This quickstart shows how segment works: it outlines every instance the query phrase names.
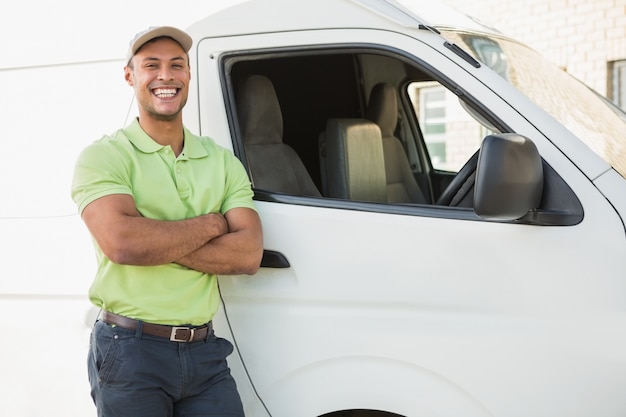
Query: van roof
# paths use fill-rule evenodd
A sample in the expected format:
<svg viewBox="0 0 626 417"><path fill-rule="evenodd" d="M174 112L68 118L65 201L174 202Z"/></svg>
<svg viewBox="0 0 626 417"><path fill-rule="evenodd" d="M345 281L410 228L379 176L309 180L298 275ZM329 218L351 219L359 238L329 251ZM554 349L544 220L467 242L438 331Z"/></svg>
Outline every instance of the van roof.
<svg viewBox="0 0 626 417"><path fill-rule="evenodd" d="M496 34L496 30L435 0L320 0L303 2L290 0L250 0L222 10L195 23L188 30L195 40L206 37L321 29L344 28L373 28L389 30L416 29L421 25L433 26L443 28L453 28Z"/></svg>

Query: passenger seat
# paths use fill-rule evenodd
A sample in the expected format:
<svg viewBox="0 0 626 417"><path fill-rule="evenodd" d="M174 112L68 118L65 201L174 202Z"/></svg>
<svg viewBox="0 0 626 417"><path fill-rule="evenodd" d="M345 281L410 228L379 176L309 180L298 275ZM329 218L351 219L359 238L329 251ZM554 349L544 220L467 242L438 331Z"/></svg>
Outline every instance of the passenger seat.
<svg viewBox="0 0 626 417"><path fill-rule="evenodd" d="M294 195L322 197L299 156L292 147L283 142L283 119L278 99L272 83L269 78L259 75L250 75L240 84L237 93L237 108L239 121L242 133L247 162L254 187L260 189Z"/></svg>
<svg viewBox="0 0 626 417"><path fill-rule="evenodd" d="M398 118L397 98L396 93L392 85L385 83L378 83L372 90L368 104L366 117L378 125L381 131L383 144L388 199L388 203L406 203L427 204L428 202L424 194L420 188L413 174L405 151L400 140L394 134Z"/></svg>

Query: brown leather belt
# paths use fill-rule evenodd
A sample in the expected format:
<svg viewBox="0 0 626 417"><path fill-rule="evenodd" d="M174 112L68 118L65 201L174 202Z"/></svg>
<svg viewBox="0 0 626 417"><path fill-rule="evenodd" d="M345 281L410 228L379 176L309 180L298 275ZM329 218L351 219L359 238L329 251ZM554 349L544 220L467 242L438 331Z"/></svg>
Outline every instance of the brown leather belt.
<svg viewBox="0 0 626 417"><path fill-rule="evenodd" d="M142 334L146 334L165 338L175 342L185 343L205 340L212 330L212 322L196 327L172 326L142 322ZM131 330L136 330L140 321L122 316L103 310L100 314L100 319L107 323Z"/></svg>

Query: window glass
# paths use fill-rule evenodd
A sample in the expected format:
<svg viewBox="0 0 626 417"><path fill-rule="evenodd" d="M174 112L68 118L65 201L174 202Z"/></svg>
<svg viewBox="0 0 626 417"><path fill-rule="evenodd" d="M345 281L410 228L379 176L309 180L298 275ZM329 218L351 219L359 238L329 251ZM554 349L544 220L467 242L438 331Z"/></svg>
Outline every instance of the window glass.
<svg viewBox="0 0 626 417"><path fill-rule="evenodd" d="M234 122L238 124L238 145L235 150L248 169L258 201L405 214L439 215L428 206L449 206L466 209L473 208L473 172L476 152L486 136L506 129L505 122L487 116L491 111L461 100L431 73L401 57L388 53L376 53L368 49L363 51L348 50L283 52L227 57L224 67L230 69L229 75L232 88ZM571 219L580 220L580 205L556 174L548 174L549 190L557 190L553 195L543 194L541 209L558 210L566 214L554 224L573 224ZM471 210L455 210L454 217L476 220ZM497 57L492 44L486 43L481 46L494 62Z"/></svg>
<svg viewBox="0 0 626 417"><path fill-rule="evenodd" d="M483 138L491 132L476 121L464 108L456 96L440 84L436 82L429 81L427 82L414 82L408 85L408 93L418 119L429 154L433 168L437 170L457 172L479 147Z"/></svg>
<svg viewBox="0 0 626 417"><path fill-rule="evenodd" d="M567 128L622 175L626 177L626 143L622 139L626 124L626 115L609 100L601 96L587 86L552 64L535 51L514 41L503 39L492 39L476 34L461 34L442 30L443 36L473 54L475 58L492 68L525 95ZM615 68L615 76L622 84L617 83L619 91L614 96L614 100L624 92L623 79L623 70L620 63Z"/></svg>

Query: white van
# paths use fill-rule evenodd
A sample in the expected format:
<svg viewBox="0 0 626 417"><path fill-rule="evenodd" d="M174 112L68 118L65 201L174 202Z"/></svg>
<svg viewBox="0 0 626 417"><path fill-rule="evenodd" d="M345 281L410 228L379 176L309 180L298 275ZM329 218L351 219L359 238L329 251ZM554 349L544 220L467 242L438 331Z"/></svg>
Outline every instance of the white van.
<svg viewBox="0 0 626 417"><path fill-rule="evenodd" d="M626 157L626 115L603 98L548 63L529 48L470 19L439 8L435 1L411 2L414 13L392 0L253 0L207 17L188 28L195 41L190 54L194 79L185 117L187 127L233 150L249 171L263 224L265 253L261 270L256 275L219 277L223 308L216 320L217 333L232 340L237 348L229 360L249 417L584 416L624 416L626 412ZM54 415L36 404L39 395L68 400L67 389L74 390L74 405L59 404L66 416L96 413L90 403L84 366L89 320L87 301L76 290L58 291L54 275L39 296L16 297L19 281L43 273L93 275L92 248L79 216L47 217L44 201L28 220L5 215L0 220L5 246L19 233L45 234L22 245L20 251L33 250L38 256L18 269L23 275L3 279L2 309L5 343L12 347L0 362L16 379L1 378L0 392L8 392L18 405L1 415ZM39 357L34 349L37 343L68 345L62 358ZM25 308L44 313L25 319L20 314ZM81 145L62 163L71 165ZM68 332L60 336L58 322L68 326ZM50 376L65 374L58 385ZM58 161L40 160L53 169ZM73 360L77 369L63 370Z"/></svg>

